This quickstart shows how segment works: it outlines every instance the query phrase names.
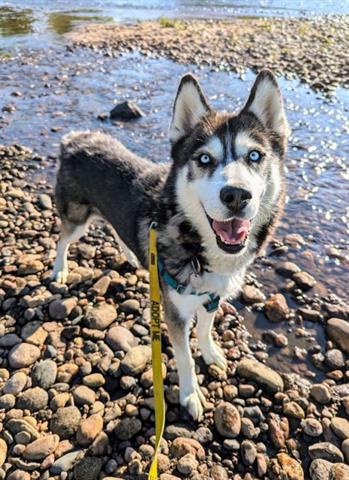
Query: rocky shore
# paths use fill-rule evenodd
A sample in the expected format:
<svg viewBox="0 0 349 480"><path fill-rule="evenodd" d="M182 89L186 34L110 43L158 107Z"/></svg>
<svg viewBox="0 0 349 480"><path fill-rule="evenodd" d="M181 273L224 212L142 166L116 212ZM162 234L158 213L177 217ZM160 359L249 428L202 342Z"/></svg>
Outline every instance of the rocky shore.
<svg viewBox="0 0 349 480"><path fill-rule="evenodd" d="M241 72L248 68L258 71L263 68L269 68L287 78L299 78L318 91L331 92L339 85L348 88L349 69L348 65L349 33L349 20L347 16L335 16L312 19L278 18L234 18L230 20L182 20L162 18L157 21L150 21L131 24L102 24L84 26L68 34L67 39L75 45L101 49L108 55L115 55L132 51L138 51L147 56L165 56L177 62L208 66L215 70Z"/></svg>
<svg viewBox="0 0 349 480"><path fill-rule="evenodd" d="M33 154L29 149L16 145L0 148L1 192L0 207L0 309L0 480L49 480L144 479L154 450L154 422L148 299L148 274L144 269L131 269L116 244L107 225L96 226L70 250L70 273L67 286L50 280L59 227L50 188L44 180L32 182L47 165L46 159ZM304 241L299 235L290 234L281 242L272 242L271 256L263 259L266 265L276 258L275 267L279 280L279 292L272 295L266 293L253 275L249 275L240 300L245 309L260 312L270 322L263 341L255 341L246 328L242 311L227 303L218 311L215 330L216 339L224 349L230 367L226 373L214 366L206 367L197 350L194 329L192 342L199 380L207 401L204 418L199 424L194 424L178 403L178 381L172 348L163 324L163 357L167 412L166 427L159 457L161 480L251 480L255 479L288 480L343 480L349 477L349 308L333 296L322 297L312 293L317 280L287 259L287 252ZM269 345L286 352L291 350L294 360L307 357L321 374L322 380L310 380L293 373L280 373L267 365ZM310 321L321 326L328 340L305 351L288 345L287 335L277 334L273 329L283 322L300 337L310 336L303 324Z"/></svg>

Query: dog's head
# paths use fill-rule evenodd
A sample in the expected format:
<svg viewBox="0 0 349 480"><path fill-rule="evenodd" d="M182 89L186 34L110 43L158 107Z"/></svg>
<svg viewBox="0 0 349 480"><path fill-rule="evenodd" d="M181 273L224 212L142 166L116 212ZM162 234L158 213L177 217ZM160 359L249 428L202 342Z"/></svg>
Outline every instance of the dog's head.
<svg viewBox="0 0 349 480"><path fill-rule="evenodd" d="M268 222L279 201L283 172L282 161L285 153L288 131L281 94L275 78L271 72L264 70L258 75L245 105L238 114L216 112L209 105L196 79L190 74L185 75L181 80L174 105L170 133L172 152L176 174L176 189L177 201L186 216L198 230L207 246L228 254L236 254L243 251L248 245L252 247L259 230Z"/></svg>

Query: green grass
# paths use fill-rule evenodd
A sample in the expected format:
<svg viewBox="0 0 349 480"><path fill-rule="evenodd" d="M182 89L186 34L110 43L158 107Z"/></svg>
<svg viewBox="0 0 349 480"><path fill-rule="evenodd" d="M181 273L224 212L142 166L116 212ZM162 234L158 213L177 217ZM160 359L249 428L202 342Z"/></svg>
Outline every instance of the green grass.
<svg viewBox="0 0 349 480"><path fill-rule="evenodd" d="M11 58L11 54L8 52L0 49L0 58L3 59L7 59Z"/></svg>
<svg viewBox="0 0 349 480"><path fill-rule="evenodd" d="M163 28L171 28L180 29L184 27L184 22L179 19L166 17L167 16L161 16L158 21L159 21L160 26Z"/></svg>

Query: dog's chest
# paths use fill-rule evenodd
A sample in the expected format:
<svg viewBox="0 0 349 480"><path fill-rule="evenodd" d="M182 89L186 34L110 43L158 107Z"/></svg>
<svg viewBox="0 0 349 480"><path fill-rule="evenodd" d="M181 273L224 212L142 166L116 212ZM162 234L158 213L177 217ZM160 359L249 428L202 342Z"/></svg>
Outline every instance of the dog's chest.
<svg viewBox="0 0 349 480"><path fill-rule="evenodd" d="M241 288L243 281L244 275L244 271L240 271L233 274L224 274L213 272L205 272L199 276L192 275L190 281L192 288L198 292L209 292L224 298L231 295L236 295Z"/></svg>

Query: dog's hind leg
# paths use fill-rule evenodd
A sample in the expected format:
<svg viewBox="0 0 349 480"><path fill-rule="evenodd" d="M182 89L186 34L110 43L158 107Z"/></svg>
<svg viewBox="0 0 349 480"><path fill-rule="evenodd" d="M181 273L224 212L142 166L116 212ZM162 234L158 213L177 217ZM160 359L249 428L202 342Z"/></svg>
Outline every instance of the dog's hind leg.
<svg viewBox="0 0 349 480"><path fill-rule="evenodd" d="M61 220L61 231L59 240L57 244L57 253L53 271L52 278L61 283L66 283L68 275L68 263L67 258L69 246L71 242L78 241L86 232L93 217L93 212L92 208L89 204L70 199L67 194L63 195L58 190L58 195L56 191L57 206Z"/></svg>
<svg viewBox="0 0 349 480"><path fill-rule="evenodd" d="M113 229L113 232L116 240L119 245L122 249L126 257L128 262L131 266L135 268L139 268L140 267L140 263L138 259L131 249L129 249L126 245L121 239L117 233L115 229Z"/></svg>
<svg viewBox="0 0 349 480"><path fill-rule="evenodd" d="M165 307L165 316L170 340L174 348L178 374L179 378L180 396L180 404L185 407L192 416L194 420L199 420L203 414L203 406L205 399L203 394L200 389L195 371L195 364L192 357L189 339L190 335L190 320L183 320L179 315L174 305L164 299Z"/></svg>
<svg viewBox="0 0 349 480"><path fill-rule="evenodd" d="M79 240L86 232L88 228L90 222L88 220L82 224L75 224L64 218L62 218L62 223L61 232L59 240L57 244L57 252L53 271L52 275L52 279L53 279L60 283L66 283L69 271L68 270L68 262L67 257L70 243Z"/></svg>
<svg viewBox="0 0 349 480"><path fill-rule="evenodd" d="M224 370L228 369L227 368L227 362L224 354L222 350L215 342L212 337L212 332L211 332L215 316L215 312L207 312L205 308L202 306L198 308L197 317L197 331L198 345L201 351L204 360L207 365L214 364Z"/></svg>

